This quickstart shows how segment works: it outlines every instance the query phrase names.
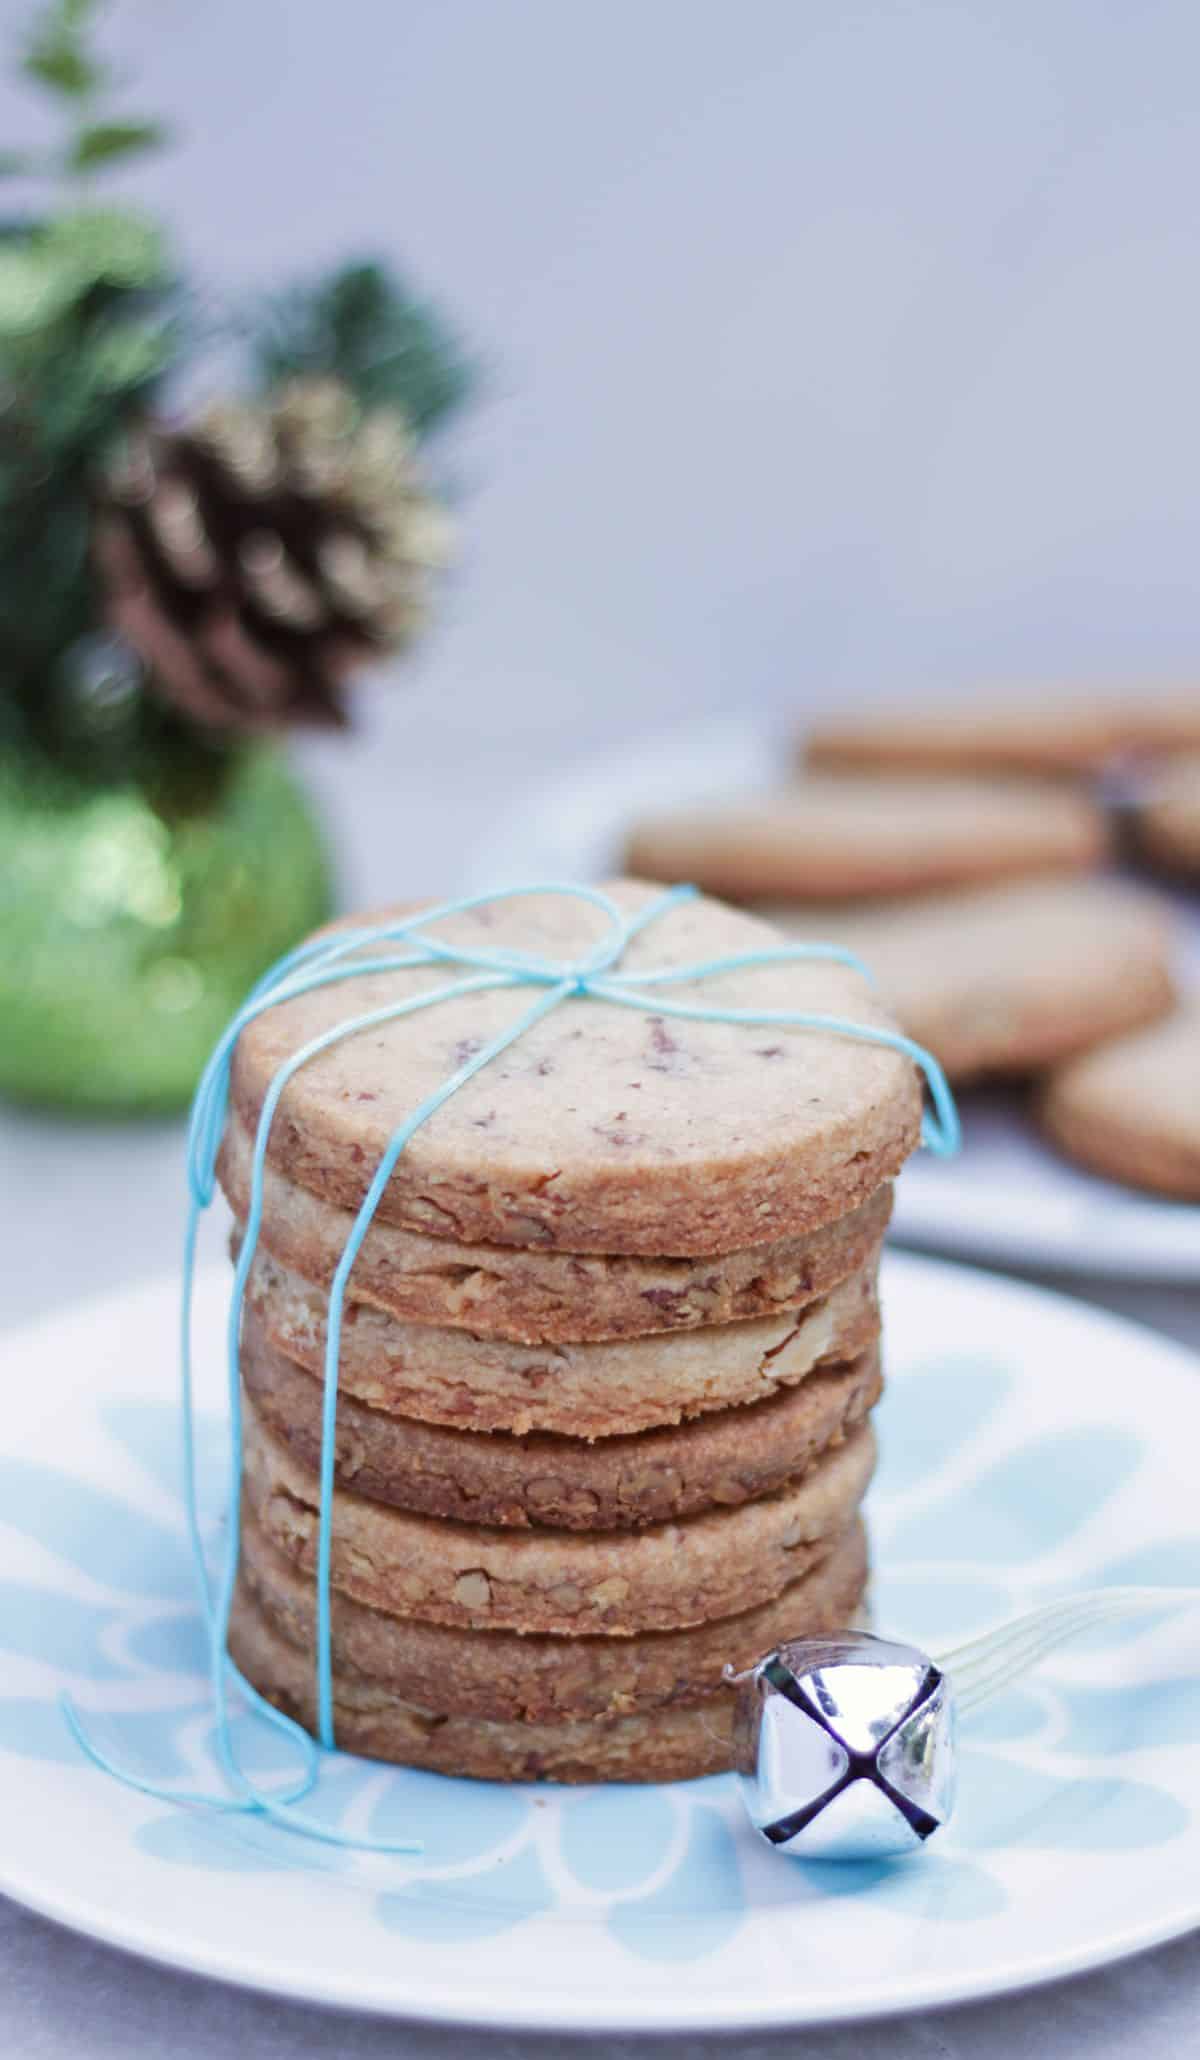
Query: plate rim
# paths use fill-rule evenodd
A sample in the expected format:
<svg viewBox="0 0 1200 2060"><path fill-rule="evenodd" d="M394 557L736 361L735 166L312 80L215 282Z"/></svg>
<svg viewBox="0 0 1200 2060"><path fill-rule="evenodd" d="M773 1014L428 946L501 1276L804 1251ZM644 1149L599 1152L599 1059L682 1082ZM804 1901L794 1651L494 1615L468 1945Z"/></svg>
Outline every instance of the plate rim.
<svg viewBox="0 0 1200 2060"><path fill-rule="evenodd" d="M485 1994L437 1979L418 1997L399 1996L383 1976L280 1960L236 1946L217 1949L157 1926L150 1915L111 1917L95 1899L66 1889L53 1894L0 1850L0 1892L38 1916L139 1960L247 1991L405 2023L478 2030L613 2034L798 2030L836 2024L868 2022L1021 1994L1128 1960L1200 1928L1200 1879L1189 1901L1176 1899L1169 1909L1068 1949L993 1963L984 1975L963 1969L890 1978L886 1992L807 2001L791 1992L689 1998L686 1990L589 1999L585 2014L560 1994L543 1998L535 1991L490 2002ZM885 1255L884 1293L890 1274L949 1281L1002 1302L1037 1303L1150 1351L1165 1366L1190 1379L1200 1378L1200 1358L1189 1347L1146 1324L1064 1291L946 1258L889 1247ZM150 1305L177 1286L174 1274L159 1272L0 1332L7 1345L48 1335L134 1301ZM202 1274L225 1276L225 1265L214 1261ZM51 1411L57 1398L49 1394L34 1420Z"/></svg>
<svg viewBox="0 0 1200 2060"><path fill-rule="evenodd" d="M12 1884L0 1864L0 1892L39 1917L136 1960L197 1978L217 1981L239 1990L405 2024L503 2032L557 2032L563 2035L617 2035L817 2029L838 2024L866 2024L934 2009L965 2007L1029 1993L1132 1959L1200 1929L1200 1889L1194 1905L1138 1932L1035 1964L999 1962L984 1979L914 1977L894 1984L888 1994L797 2012L795 2003L785 1997L692 2003L685 1996L643 1996L635 2007L589 2007L587 2017L566 2015L560 2000L548 1998L541 2010L532 1991L524 2006L472 2007L476 1998L448 1986L411 2004L382 1993L359 1974L320 1981L267 1965L240 1964L201 1949L158 1940L151 1931L98 1921Z"/></svg>
<svg viewBox="0 0 1200 2060"><path fill-rule="evenodd" d="M1160 1260L1140 1261L1133 1255L1125 1266L1107 1252L1089 1262L1078 1246L1043 1245L1037 1253L1014 1237L998 1236L987 1238L937 1229L921 1221L906 1221L900 1193L889 1233L895 1247L912 1255L977 1270L1030 1277L1029 1286L1043 1287L1047 1277L1072 1276L1082 1284L1101 1285L1106 1282L1125 1287L1200 1292L1200 1273L1187 1271L1179 1255L1168 1253ZM1048 1287L1047 1292L1062 1292L1065 1299L1087 1299Z"/></svg>

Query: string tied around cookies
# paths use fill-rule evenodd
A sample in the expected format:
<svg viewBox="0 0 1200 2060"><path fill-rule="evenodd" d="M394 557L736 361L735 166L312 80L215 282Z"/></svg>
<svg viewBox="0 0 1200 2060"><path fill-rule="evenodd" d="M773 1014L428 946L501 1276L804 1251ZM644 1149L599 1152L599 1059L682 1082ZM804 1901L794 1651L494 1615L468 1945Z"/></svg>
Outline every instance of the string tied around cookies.
<svg viewBox="0 0 1200 2060"><path fill-rule="evenodd" d="M416 1133L446 1102L564 1002L580 1000L702 1023L818 1032L885 1047L910 1060L923 1074L928 1100L922 1123L922 1142L939 1156L956 1152L961 1134L954 1100L937 1059L900 1031L823 1012L725 1005L672 997L670 988L699 988L716 978L758 969L808 961L837 962L871 977L855 953L830 943L785 941L686 964L630 968L621 965L631 941L697 892L689 886L670 887L630 914L600 888L546 883L451 899L407 917L317 936L284 957L262 978L219 1039L193 1100L187 1146L188 1209L184 1244L180 1328L184 1495L187 1530L207 1639L216 1757L228 1791L218 1795L160 1785L118 1765L91 1737L73 1701L61 1697L64 1717L79 1746L94 1763L143 1793L189 1806L257 1814L325 1843L391 1853L418 1853L419 1844L345 1836L297 1806L317 1783L320 1749L334 1749L330 1579L338 1376L344 1305L351 1272L397 1162ZM239 1357L243 1304L262 1224L267 1147L272 1124L286 1086L305 1065L342 1040L472 994L497 989L533 989L536 998L511 1023L471 1055L411 1110L389 1139L348 1234L331 1282L323 1377L316 1573L317 1738L264 1698L234 1663L226 1648L240 1553L242 1414ZM256 1127L245 1225L237 1258L226 1329L230 1453L224 1550L214 1577L201 1530L196 1477L192 1351L193 1288L199 1224L215 1195L217 1157L228 1113L233 1051L240 1033L264 1011L317 989L367 976L441 966L456 974L448 983L345 1017L303 1045L278 1067L265 1094ZM472 947L437 935L435 925L481 907L534 896L563 897L601 912L607 926L600 940L578 959L558 960L513 948ZM295 1775L274 1789L263 1788L240 1764L231 1731L229 1697L231 1683L249 1707L294 1745L300 1758Z"/></svg>

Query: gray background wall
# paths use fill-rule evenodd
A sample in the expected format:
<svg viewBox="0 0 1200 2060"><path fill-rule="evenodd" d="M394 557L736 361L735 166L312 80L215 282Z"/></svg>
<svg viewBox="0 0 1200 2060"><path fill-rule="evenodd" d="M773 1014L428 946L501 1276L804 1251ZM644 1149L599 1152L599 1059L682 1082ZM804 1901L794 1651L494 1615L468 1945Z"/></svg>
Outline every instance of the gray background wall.
<svg viewBox="0 0 1200 2060"><path fill-rule="evenodd" d="M469 486L462 574L406 692L364 697L364 724L382 766L490 764L506 787L525 771L682 714L754 703L783 717L806 702L979 678L1188 670L1196 655L1196 547L1200 11L1191 0L1105 5L1102 0L850 0L116 0L110 41L136 78L132 96L177 122L181 147L126 183L170 216L195 267L232 288L270 284L357 247L384 249L442 299L491 363L489 391L456 455Z"/></svg>

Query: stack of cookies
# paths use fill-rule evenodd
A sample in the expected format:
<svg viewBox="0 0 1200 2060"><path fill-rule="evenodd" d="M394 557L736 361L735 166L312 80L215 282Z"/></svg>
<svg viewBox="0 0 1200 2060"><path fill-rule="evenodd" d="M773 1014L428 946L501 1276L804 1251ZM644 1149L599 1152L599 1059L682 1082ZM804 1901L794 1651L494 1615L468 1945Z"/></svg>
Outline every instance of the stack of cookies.
<svg viewBox="0 0 1200 2060"><path fill-rule="evenodd" d="M1181 878L1200 875L1200 691L1097 696L1061 691L888 706L818 722L805 733L791 779L769 792L664 809L630 826L625 861L644 877L685 878L769 914L787 933L845 943L870 965L904 1029L935 1055L954 1084L1033 1083L1029 1112L1056 1146L1096 1172L1173 1197L1200 1200L1197 1137L1188 1113L1200 1097L1200 1045L1195 1038L1195 1005L1177 986L1179 909L1151 882L1114 878L1113 861L1130 852ZM1171 1101L1188 1135L1181 1151Z"/></svg>
<svg viewBox="0 0 1200 2060"><path fill-rule="evenodd" d="M629 839L629 863L652 878L689 877L738 901L758 904L789 934L834 940L853 949L872 970L906 1031L931 1050L955 1083L1031 1073L1161 1018L1173 1006L1173 926L1169 908L1149 889L1092 872L1109 847L1104 815L1094 798L1066 786L987 778L815 774L772 796L665 813L636 824Z"/></svg>
<svg viewBox="0 0 1200 2060"><path fill-rule="evenodd" d="M891 1049L824 1031L682 1020L655 1011L650 987L644 1011L582 997L562 1003L444 1104L402 1152L350 1275L341 1338L331 1573L334 1730L344 1748L441 1771L498 1779L631 1780L688 1777L729 1765L732 1700L720 1677L786 1638L847 1624L863 1598L867 1554L859 1510L875 1461L869 1413L881 1389L876 1271L894 1176L918 1139L921 1097L914 1067ZM237 1664L270 1699L313 1727L320 1422L329 1284L388 1138L422 1099L529 1007L529 989L482 990L349 1036L306 1064L287 1085L269 1133L261 1233L249 1279L240 1355L245 1400L243 1546L230 1643ZM263 1100L281 1063L339 1020L446 984L446 967L420 966L317 990L267 1011L239 1038L219 1174L240 1234L249 1203L252 1142ZM845 968L822 962L747 969L665 989L675 1001L888 1022L866 983ZM579 901L542 896L487 905L438 923L437 936L468 948L511 948L576 962L603 939L603 915ZM674 906L628 943L620 970L689 964L778 942L763 922L702 898ZM626 880L609 891L630 912L653 891Z"/></svg>

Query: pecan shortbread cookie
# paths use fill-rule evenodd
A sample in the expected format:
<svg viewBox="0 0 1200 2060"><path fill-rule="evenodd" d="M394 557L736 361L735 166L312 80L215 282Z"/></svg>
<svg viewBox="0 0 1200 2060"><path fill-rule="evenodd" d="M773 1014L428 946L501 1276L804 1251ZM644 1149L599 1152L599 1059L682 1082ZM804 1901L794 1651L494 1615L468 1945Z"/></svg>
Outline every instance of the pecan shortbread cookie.
<svg viewBox="0 0 1200 2060"><path fill-rule="evenodd" d="M713 1688L723 1648L705 1629L659 1641L675 1649L667 1669L675 1668L690 1694L694 1676L699 1699L679 1702L652 1690L648 1706L627 1714L619 1692L602 1714L482 1716L465 1704L457 1690L461 1678L443 1650L428 1679L429 1656L421 1655L413 1685L427 1679L429 1702L413 1701L386 1682L339 1669L334 1674L334 1736L343 1750L448 1774L492 1780L579 1782L678 1780L721 1771L731 1765L733 1695ZM733 1664L749 1663L780 1639L839 1629L853 1618L866 1584L865 1548L859 1526L821 1565L787 1591L776 1609L726 1621ZM317 1717L313 1655L288 1640L244 1581L235 1597L229 1647L238 1666L265 1696L311 1730ZM650 1639L602 1641L615 1649L610 1663L627 1669L630 1682L661 1674L661 1659L644 1655ZM460 1641L463 1660L477 1651L486 1662L487 1637ZM685 1639L706 1647L694 1662L684 1656ZM512 1639L511 1647L533 1648L538 1641ZM588 1641L542 1641L570 1647ZM537 1665L530 1650L531 1677Z"/></svg>
<svg viewBox="0 0 1200 2060"><path fill-rule="evenodd" d="M722 1693L722 1668L750 1665L780 1642L815 1629L850 1623L865 1581L867 1556L864 1526L858 1517L810 1570L773 1600L739 1614L683 1630L629 1636L568 1638L499 1630L473 1631L396 1616L369 1608L338 1592L331 1596L331 1658L335 1674L380 1686L418 1708L453 1708L469 1716L505 1721L555 1722L567 1717L611 1717L709 1699ZM248 1601L314 1668L315 1608L313 1584L250 1523L245 1530L238 1586Z"/></svg>
<svg viewBox="0 0 1200 2060"><path fill-rule="evenodd" d="M876 1254L826 1295L764 1318L592 1343L519 1344L462 1330L404 1323L363 1303L347 1303L340 1338L339 1385L343 1394L378 1411L471 1432L550 1432L585 1440L639 1432L764 1398L803 1379L818 1365L854 1358L874 1344L879 1332ZM282 1267L261 1248L249 1276L247 1304L251 1319L278 1350L318 1377L323 1377L328 1309L324 1292Z"/></svg>
<svg viewBox="0 0 1200 2060"><path fill-rule="evenodd" d="M1152 893L1108 878L1017 882L852 912L794 909L783 924L798 936L831 937L857 951L876 976L905 1029L932 1051L954 1081L1032 1072L1165 1014L1176 999L1172 965L1176 926L1169 904Z"/></svg>
<svg viewBox="0 0 1200 2060"><path fill-rule="evenodd" d="M776 1595L816 1563L851 1520L868 1487L875 1461L874 1436L866 1424L818 1462L800 1483L748 1504L625 1532L518 1531L455 1523L383 1506L344 1490L333 1495L331 1583L365 1605L438 1623L577 1636L681 1628L758 1605ZM309 1573L316 1564L318 1481L266 1427L248 1400L244 1409L243 1490L247 1513L279 1550Z"/></svg>
<svg viewBox="0 0 1200 2060"><path fill-rule="evenodd" d="M849 718L840 715L816 722L801 740L801 756L811 766L885 771L994 771L1078 775L1094 774L1120 756L1200 744L1200 688L1094 691L1050 686L1037 690L963 692L937 700L882 704Z"/></svg>
<svg viewBox="0 0 1200 2060"><path fill-rule="evenodd" d="M1142 842L1147 853L1161 865L1173 871L1200 874L1200 751L1167 762L1148 777L1144 794L1135 810Z"/></svg>
<svg viewBox="0 0 1200 2060"><path fill-rule="evenodd" d="M824 1029L675 1019L667 1005L818 1013L881 1029L895 1026L866 980L838 963L759 965L646 991L644 1008L583 996L567 998L437 1110L403 1151L378 1203L378 1221L461 1243L484 1242L578 1254L714 1255L808 1233L861 1205L898 1170L918 1142L921 1096L914 1064L896 1050ZM311 1058L289 1081L271 1127L267 1146L272 1166L301 1188L343 1210L359 1208L393 1132L428 1095L529 1009L530 989L476 991L345 1038ZM277 1069L307 1043L351 1016L447 986L447 967L442 963L329 985L269 1008L241 1032L232 1060L232 1101L239 1123L252 1130ZM438 939L488 951L518 950L557 964L574 963L604 941L604 923L594 906L541 894L487 905L436 924ZM773 927L708 899L679 902L633 938L609 979L768 949L781 941ZM644 883L617 880L607 890L624 911L636 914L658 891Z"/></svg>
<svg viewBox="0 0 1200 2060"><path fill-rule="evenodd" d="M371 1408L345 1395L339 1397L335 1437L337 1485L374 1501L452 1521L498 1526L558 1528L591 1532L638 1527L710 1508L736 1506L800 1480L819 1457L858 1425L882 1392L877 1348L848 1364L830 1366L764 1400L741 1408L723 1409L685 1425L594 1441L538 1432L520 1436L445 1428ZM252 1318L242 1331L241 1376L263 1423L308 1469L319 1469L323 1386L268 1342Z"/></svg>
<svg viewBox="0 0 1200 2060"><path fill-rule="evenodd" d="M1082 794L1046 783L938 778L812 775L772 793L663 813L635 825L628 842L628 863L661 880L684 876L737 901L766 902L910 893L1044 871L1073 871L1093 866L1106 850L1107 830L1101 810Z"/></svg>
<svg viewBox="0 0 1200 2060"><path fill-rule="evenodd" d="M1192 1000L1159 1024L1100 1046L1051 1073L1040 1101L1041 1119L1050 1137L1067 1154L1102 1175L1176 1199L1200 1201L1200 1001Z"/></svg>
<svg viewBox="0 0 1200 2060"><path fill-rule="evenodd" d="M454 1328L533 1345L632 1337L792 1311L826 1293L875 1257L891 1213L891 1189L885 1186L850 1213L804 1236L706 1258L581 1255L497 1245L466 1245L374 1222L360 1250L350 1282L350 1297L409 1323ZM260 1248L302 1279L327 1289L351 1229L351 1216L267 1168ZM227 1132L219 1164L220 1179L236 1216L244 1221L249 1200L250 1140L236 1122Z"/></svg>

